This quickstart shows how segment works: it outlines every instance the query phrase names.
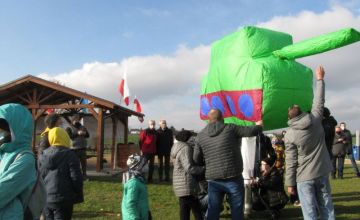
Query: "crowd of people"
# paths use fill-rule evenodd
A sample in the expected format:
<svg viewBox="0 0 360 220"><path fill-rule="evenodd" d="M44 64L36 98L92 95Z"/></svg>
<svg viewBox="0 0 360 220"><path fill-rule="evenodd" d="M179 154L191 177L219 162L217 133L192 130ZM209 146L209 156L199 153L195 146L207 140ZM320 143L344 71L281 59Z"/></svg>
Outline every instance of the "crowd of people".
<svg viewBox="0 0 360 220"><path fill-rule="evenodd" d="M325 99L324 69L320 66L316 70L316 87L311 111L305 112L297 104L288 108L288 129L280 134L274 134L272 139L263 134L263 121L257 121L254 126L242 126L224 123L224 118L221 110L214 108L208 112L209 123L199 132L194 141L192 132L184 129L174 134L167 126L166 120L160 120L158 130L153 119L149 121L149 127L140 133L139 143L141 155L130 155L127 161L128 170L123 176L124 190L121 207L123 219L151 219L146 183L153 183L154 162L157 157L159 167L158 182L172 183L174 192L179 201L180 220L188 220L192 211L195 220L208 219L218 219L224 207L223 201L225 197L230 207L232 219L240 220L244 218L244 208L246 189L243 176L243 162L240 145L243 137L256 137L259 151L253 179L251 183L252 210L270 210L273 218L277 218L288 201L301 208L304 219L336 219L331 194L329 175L334 179L343 179L344 159L347 154L351 161L355 177L360 177L359 171L352 153L352 136L343 121L337 127L337 122L328 109L324 107ZM33 118L24 106L17 104L0 105L0 219L35 219L27 205L39 176L44 180L46 191L46 204L42 212L42 219L71 219L74 205L84 201L83 190L83 181L87 178L86 169L86 150L89 133L81 123L78 114L73 117L68 127L64 129L63 120L60 115L53 113L46 116L45 121L46 128L41 136L36 157L30 150L33 128ZM172 158L173 164L172 179L170 175L170 162ZM286 185L288 196L284 190Z"/></svg>
<svg viewBox="0 0 360 220"><path fill-rule="evenodd" d="M337 122L326 107L324 107L325 99L324 69L320 65L316 70L316 87L311 111L306 112L296 105L289 107L288 114L288 129L279 135L275 134L270 142L270 148L264 144L260 158L259 174L252 184L254 190L252 200L253 210L263 210L268 209L273 211L272 219L279 217L279 212L289 200L296 206L301 206L302 214L304 219L336 219L331 194L329 175L336 179L336 172L339 179L343 179L343 166L346 153L352 161L355 176L359 176L359 172L352 154L352 138L343 121L337 128ZM180 219L190 219L190 210L192 210L195 219L218 219L223 208L223 202L225 194L230 207L232 219L244 219L244 200L245 192L243 175L243 162L240 149L242 137L262 136L263 122L259 121L253 126L240 126L225 123L221 110L211 109L208 114L209 122L205 128L198 134L195 141L189 141L192 132L183 130L175 134L175 144L169 144L168 148L174 164L173 179L173 187L175 195L179 198ZM153 160L156 150L158 134L155 130L155 121L149 121L149 128L142 132L140 136L140 147L144 157L149 158L150 170L153 169ZM146 216L142 216L139 210L133 209L136 219L148 219L150 211L148 205L142 207L147 210ZM129 201L122 199L122 212L127 212L132 209ZM148 182L152 182L152 172L149 172ZM133 191L124 191L124 197L128 196ZM284 191L284 186L286 186L290 200ZM140 171L142 177L146 176L146 172ZM149 152L149 145L153 146Z"/></svg>

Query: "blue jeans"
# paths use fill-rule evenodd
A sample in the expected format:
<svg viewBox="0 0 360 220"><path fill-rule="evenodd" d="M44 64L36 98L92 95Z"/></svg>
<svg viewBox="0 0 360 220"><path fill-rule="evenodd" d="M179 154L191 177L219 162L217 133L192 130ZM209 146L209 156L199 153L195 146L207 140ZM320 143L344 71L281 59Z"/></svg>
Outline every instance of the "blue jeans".
<svg viewBox="0 0 360 220"><path fill-rule="evenodd" d="M236 177L236 178L221 180L213 180L208 182L208 198L209 198L207 218L209 220L218 220L220 215L221 210L223 203L223 198L226 193L229 197L231 210L232 220L244 220L244 215L243 211L244 207L244 181L242 177Z"/></svg>
<svg viewBox="0 0 360 220"><path fill-rule="evenodd" d="M301 204L302 213L303 213L304 220L316 220L318 215L318 211L319 209L320 219L323 220L334 220L335 218L334 209L331 196L331 190L328 176L323 176L312 180L300 182L297 183L297 187L300 200Z"/></svg>
<svg viewBox="0 0 360 220"><path fill-rule="evenodd" d="M353 169L355 175L360 176L359 170L358 168L354 157L353 154L348 154L348 157L351 161Z"/></svg>

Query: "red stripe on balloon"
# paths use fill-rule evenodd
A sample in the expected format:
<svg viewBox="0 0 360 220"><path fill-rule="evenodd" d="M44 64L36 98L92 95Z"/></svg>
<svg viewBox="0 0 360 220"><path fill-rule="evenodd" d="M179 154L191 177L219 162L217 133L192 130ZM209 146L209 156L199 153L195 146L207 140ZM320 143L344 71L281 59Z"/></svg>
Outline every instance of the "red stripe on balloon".
<svg viewBox="0 0 360 220"><path fill-rule="evenodd" d="M258 121L262 119L262 103L263 93L261 89L256 89L252 90L232 91L222 91L205 94L201 95L200 118L203 120L208 120L207 113L210 108L216 108L222 110L224 118L231 117L236 117L242 120L251 121Z"/></svg>

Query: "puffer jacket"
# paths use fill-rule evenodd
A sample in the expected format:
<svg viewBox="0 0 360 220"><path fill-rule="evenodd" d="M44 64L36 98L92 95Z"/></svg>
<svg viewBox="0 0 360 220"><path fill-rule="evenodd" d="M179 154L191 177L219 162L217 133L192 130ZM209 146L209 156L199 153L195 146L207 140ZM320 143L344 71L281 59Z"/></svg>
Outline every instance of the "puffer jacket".
<svg viewBox="0 0 360 220"><path fill-rule="evenodd" d="M174 160L173 183L173 189L177 197L180 197L192 195L197 195L199 189L198 187L199 185L194 176L203 174L205 167L195 166L192 160L193 150L189 145L183 142L177 141L173 146L171 152L171 156Z"/></svg>
<svg viewBox="0 0 360 220"><path fill-rule="evenodd" d="M24 207L29 198L36 179L35 156L28 153L21 154L21 152L30 150L33 131L33 119L28 109L18 104L8 104L0 106L0 118L4 119L7 121L12 132L12 141L9 143L5 143L0 146L0 220L16 220L23 219L24 213Z"/></svg>
<svg viewBox="0 0 360 220"><path fill-rule="evenodd" d="M124 220L148 220L149 210L148 198L148 194L147 189L145 183L141 180L135 177L134 177L127 181L124 185L124 191L121 204L122 218Z"/></svg>
<svg viewBox="0 0 360 220"><path fill-rule="evenodd" d="M243 166L240 148L240 141L242 137L249 137L258 135L262 130L262 126L238 126L234 124L225 124L219 121L210 123L198 134L194 151L194 162L197 164L202 164L205 160L205 168L206 166L205 176L207 180L227 179L242 176Z"/></svg>
<svg viewBox="0 0 360 220"><path fill-rule="evenodd" d="M49 139L50 147L44 150L40 160L41 167L39 168L45 183L47 192L47 203L49 204L70 203L68 204L78 203L83 201L83 182L79 159L73 151L69 149L70 145L70 139L65 130L57 127L50 130L48 135Z"/></svg>
<svg viewBox="0 0 360 220"><path fill-rule="evenodd" d="M323 79L316 82L317 85L313 102L311 113L303 113L296 117L288 121L289 129L285 136L285 149L286 173L285 184L288 186L296 186L296 182L300 182L315 179L319 177L326 176L331 172L332 167L325 141L325 133L322 124L324 101L325 103L325 87Z"/></svg>

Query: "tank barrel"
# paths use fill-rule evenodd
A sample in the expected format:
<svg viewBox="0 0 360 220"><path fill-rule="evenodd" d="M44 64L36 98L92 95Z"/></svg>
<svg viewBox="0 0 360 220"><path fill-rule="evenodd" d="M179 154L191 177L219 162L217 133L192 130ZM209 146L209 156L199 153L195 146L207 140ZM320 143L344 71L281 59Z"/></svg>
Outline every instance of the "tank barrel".
<svg viewBox="0 0 360 220"><path fill-rule="evenodd" d="M290 45L286 46L279 50L273 51L273 54L278 57L284 59L294 59L313 55L321 53L341 47L360 41L360 33L356 30L352 28L346 28L341 30L316 37L306 40Z"/></svg>

